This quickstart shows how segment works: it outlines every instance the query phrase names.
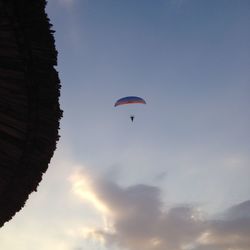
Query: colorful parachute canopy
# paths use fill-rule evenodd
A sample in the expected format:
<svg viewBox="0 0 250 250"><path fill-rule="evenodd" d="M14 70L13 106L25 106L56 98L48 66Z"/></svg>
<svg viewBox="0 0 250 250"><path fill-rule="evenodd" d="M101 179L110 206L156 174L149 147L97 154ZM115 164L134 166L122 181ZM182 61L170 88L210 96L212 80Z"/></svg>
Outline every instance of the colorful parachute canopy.
<svg viewBox="0 0 250 250"><path fill-rule="evenodd" d="M116 107L116 106L128 104L136 104L134 103L146 104L145 100L139 97L133 96L126 96L128 97L124 97L116 101L114 106Z"/></svg>

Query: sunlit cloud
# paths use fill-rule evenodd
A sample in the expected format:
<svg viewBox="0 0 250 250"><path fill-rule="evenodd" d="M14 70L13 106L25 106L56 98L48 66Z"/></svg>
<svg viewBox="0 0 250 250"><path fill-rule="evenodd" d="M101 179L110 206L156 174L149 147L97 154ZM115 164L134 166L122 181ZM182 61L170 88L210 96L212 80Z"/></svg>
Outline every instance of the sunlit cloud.
<svg viewBox="0 0 250 250"><path fill-rule="evenodd" d="M76 173L71 179L74 192L78 197L90 203L99 211L103 214L104 221L102 227L85 229L82 233L82 237L94 239L105 245L110 249L114 246L124 249L135 250L139 249L154 250L166 250L170 249L179 250L227 250L231 249L246 250L250 248L250 241L247 236L250 235L250 202L245 202L231 208L223 213L224 217L216 220L205 218L202 208L189 205L181 205L166 209L161 199L161 191L156 187L142 184L131 186L125 188L104 178L94 178L81 173Z"/></svg>
<svg viewBox="0 0 250 250"><path fill-rule="evenodd" d="M91 238L97 241L103 245L105 242L105 241L104 237L95 230L96 229L91 228L89 229L83 229L82 233L83 233L84 238Z"/></svg>
<svg viewBox="0 0 250 250"><path fill-rule="evenodd" d="M84 201L91 203L96 209L105 214L108 213L110 213L110 209L99 199L97 194L94 191L92 185L93 187L93 180L91 180L91 178L78 173L76 173L71 177L72 185L72 189L74 193L80 197Z"/></svg>

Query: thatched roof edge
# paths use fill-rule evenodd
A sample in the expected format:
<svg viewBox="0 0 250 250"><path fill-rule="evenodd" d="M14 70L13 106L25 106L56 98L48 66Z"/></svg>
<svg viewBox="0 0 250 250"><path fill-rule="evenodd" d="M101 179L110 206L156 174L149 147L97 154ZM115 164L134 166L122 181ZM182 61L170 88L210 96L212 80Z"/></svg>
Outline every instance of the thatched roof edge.
<svg viewBox="0 0 250 250"><path fill-rule="evenodd" d="M54 67L57 63L57 52L55 48L55 43L49 20L45 12L46 1L42 0L0 0L0 108L0 226L11 219L24 205L30 193L35 191L45 172L56 148L56 143L58 139L59 122L62 114L59 104L60 88L61 87L57 72Z"/></svg>

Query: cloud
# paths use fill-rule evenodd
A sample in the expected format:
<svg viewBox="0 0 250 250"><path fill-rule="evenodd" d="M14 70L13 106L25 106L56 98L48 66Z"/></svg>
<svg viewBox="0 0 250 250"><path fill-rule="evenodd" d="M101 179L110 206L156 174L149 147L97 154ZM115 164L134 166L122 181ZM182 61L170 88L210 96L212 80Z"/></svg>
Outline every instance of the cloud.
<svg viewBox="0 0 250 250"><path fill-rule="evenodd" d="M167 178L168 174L166 171L163 171L159 173L154 177L154 181L156 181L158 183L163 181Z"/></svg>
<svg viewBox="0 0 250 250"><path fill-rule="evenodd" d="M225 218L221 219L208 221L208 226L206 230L203 234L200 239L200 245L195 249L200 250L214 250L218 249L223 250L246 250L250 249L250 237L249 239L250 231L250 200L236 205L230 208L224 212L223 217Z"/></svg>
<svg viewBox="0 0 250 250"><path fill-rule="evenodd" d="M250 200L232 207L223 213L222 219L204 219L201 211L196 207L189 205L181 205L166 209L165 205L161 200L161 193L158 187L140 184L127 187L122 187L113 182L106 179L85 177L83 174L77 173L72 179L74 187L77 182L78 187L83 193L91 191L96 199L85 199L85 202L89 201L105 216L108 226L101 228L93 228L92 233L96 239L98 235L110 250L111 246L132 250L144 249L149 250L227 250L245 250L250 249ZM96 202L102 204L102 206L96 206ZM84 186L78 184L83 180ZM89 180L86 187L86 179Z"/></svg>
<svg viewBox="0 0 250 250"><path fill-rule="evenodd" d="M249 218L250 220L250 200L249 200L247 201L246 201L231 207L225 214L226 219L232 219Z"/></svg>

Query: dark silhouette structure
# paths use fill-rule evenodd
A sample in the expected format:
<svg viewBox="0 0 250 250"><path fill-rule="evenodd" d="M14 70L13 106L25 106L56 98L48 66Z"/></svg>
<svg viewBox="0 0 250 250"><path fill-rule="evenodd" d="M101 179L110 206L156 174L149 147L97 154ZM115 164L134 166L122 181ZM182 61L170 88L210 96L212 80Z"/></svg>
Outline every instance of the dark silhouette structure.
<svg viewBox="0 0 250 250"><path fill-rule="evenodd" d="M24 205L30 193L35 191L45 172L56 147L56 143L58 139L59 121L62 115L59 104L60 86L58 75L54 67L57 63L57 53L54 43L53 32L45 11L46 0L0 0L0 228L6 222L10 220Z"/></svg>

